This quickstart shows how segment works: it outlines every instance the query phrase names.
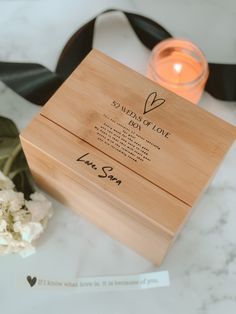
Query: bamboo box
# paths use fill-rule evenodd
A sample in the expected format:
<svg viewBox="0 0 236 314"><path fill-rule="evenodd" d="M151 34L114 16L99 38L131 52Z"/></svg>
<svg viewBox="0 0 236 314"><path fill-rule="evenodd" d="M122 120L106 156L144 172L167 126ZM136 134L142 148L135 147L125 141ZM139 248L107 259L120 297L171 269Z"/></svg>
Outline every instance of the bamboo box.
<svg viewBox="0 0 236 314"><path fill-rule="evenodd" d="M20 136L23 148L29 165L36 182L44 189L67 206L72 208L116 239L122 242L155 264L160 264L184 223L192 208L205 189L235 139L236 132L234 127L212 114L169 91L100 52L94 49L74 71L46 104L41 111L22 132Z"/></svg>

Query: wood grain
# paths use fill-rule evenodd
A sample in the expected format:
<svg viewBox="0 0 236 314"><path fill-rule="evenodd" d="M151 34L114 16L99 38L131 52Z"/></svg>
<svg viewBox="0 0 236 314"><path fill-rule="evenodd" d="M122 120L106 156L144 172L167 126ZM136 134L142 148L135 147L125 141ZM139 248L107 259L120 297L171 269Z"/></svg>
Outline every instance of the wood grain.
<svg viewBox="0 0 236 314"><path fill-rule="evenodd" d="M130 118L113 108L110 104L115 101L152 122L171 133L168 139L143 126L141 134L161 147L160 151L152 150L152 161L148 163L134 163L128 159L124 159L122 155L113 150L109 150L109 155L113 158L175 196L188 204L193 205L201 192L205 187L227 151L235 139L236 132L233 126L165 89L125 66L97 51L93 51L73 73L42 110L41 114L102 151L107 150L102 143L97 141L94 130L94 125L100 125L104 120L104 112L117 121L126 126ZM147 96L155 90L159 97L166 100L164 104L146 115L142 115Z"/></svg>
<svg viewBox="0 0 236 314"><path fill-rule="evenodd" d="M62 202L75 210L117 239L156 264L160 264L191 211L190 209L203 192L226 153L234 141L236 136L235 127L152 82L144 77L94 49L59 89L41 111L21 134L21 141L31 170L37 182L47 191Z"/></svg>

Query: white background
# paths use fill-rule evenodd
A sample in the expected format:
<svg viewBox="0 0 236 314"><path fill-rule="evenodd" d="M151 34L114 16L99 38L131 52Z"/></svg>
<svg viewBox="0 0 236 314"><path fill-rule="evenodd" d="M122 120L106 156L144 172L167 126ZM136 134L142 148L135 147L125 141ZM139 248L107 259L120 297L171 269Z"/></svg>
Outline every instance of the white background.
<svg viewBox="0 0 236 314"><path fill-rule="evenodd" d="M113 240L94 226L53 200L55 214L47 230L38 243L38 249L36 254L26 259L15 256L0 257L0 313L16 314L85 313L117 314L122 313L201 314L236 314L236 233L235 229L236 213L236 147L234 146L224 162L213 182L195 208L190 218L160 269L167 269L170 273L171 283L170 287L143 291L128 291L73 294L53 292L38 292L24 289L25 274L39 275L43 277L73 279L82 276L134 274L158 269L121 244ZM205 53L209 61L228 62L236 62L236 6L235 1L210 0L206 1L183 0L175 1L146 0L88 1L0 1L0 60L38 62L53 70L64 44L78 27L102 10L111 7L121 8L149 16L161 24L175 36L189 39L196 43ZM124 17L118 14L110 14L99 19L96 28L94 46L131 67L144 74L150 53L137 39ZM16 95L0 83L0 114L14 119L20 129L26 125L40 108ZM236 125L236 102L221 102L205 93L200 105L215 114Z"/></svg>

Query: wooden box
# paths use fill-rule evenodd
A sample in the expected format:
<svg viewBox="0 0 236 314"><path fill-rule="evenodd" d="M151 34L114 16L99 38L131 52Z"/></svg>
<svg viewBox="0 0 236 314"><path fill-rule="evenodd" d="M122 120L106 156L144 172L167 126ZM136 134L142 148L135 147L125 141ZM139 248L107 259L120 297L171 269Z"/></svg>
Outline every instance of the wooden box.
<svg viewBox="0 0 236 314"><path fill-rule="evenodd" d="M100 52L93 50L58 90L29 125L21 134L21 141L31 170L36 181L42 188L114 237L154 263L160 264L195 203L208 184L217 168L235 139L235 127L167 90Z"/></svg>

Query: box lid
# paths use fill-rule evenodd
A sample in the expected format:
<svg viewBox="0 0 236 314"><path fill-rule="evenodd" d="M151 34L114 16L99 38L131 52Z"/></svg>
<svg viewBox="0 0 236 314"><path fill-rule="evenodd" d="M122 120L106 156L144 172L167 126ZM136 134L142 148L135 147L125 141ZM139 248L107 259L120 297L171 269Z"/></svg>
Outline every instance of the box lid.
<svg viewBox="0 0 236 314"><path fill-rule="evenodd" d="M101 152L149 182L190 206L192 206L206 186L227 151L235 139L236 134L235 127L206 111L169 91L102 53L94 49L84 60L46 104L40 114Z"/></svg>

